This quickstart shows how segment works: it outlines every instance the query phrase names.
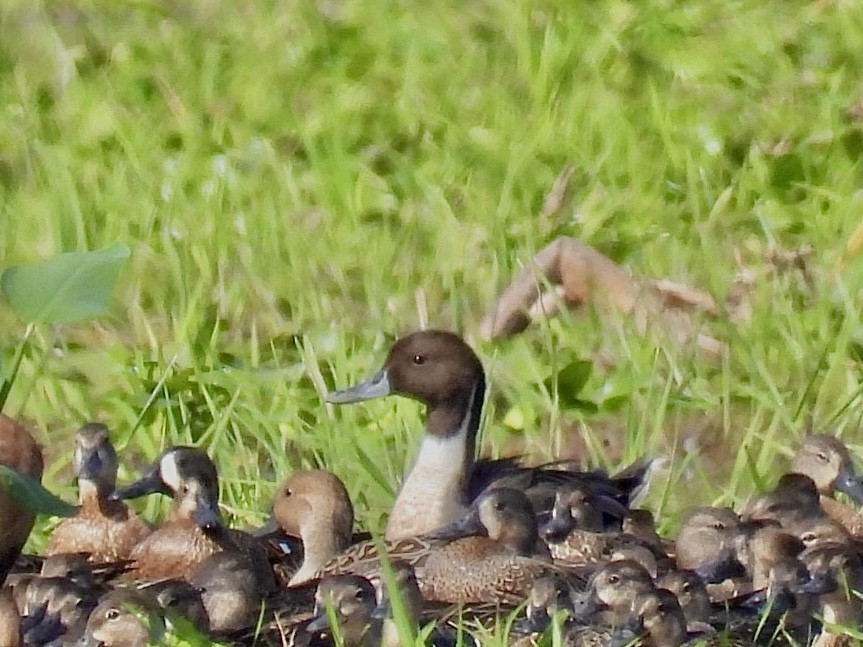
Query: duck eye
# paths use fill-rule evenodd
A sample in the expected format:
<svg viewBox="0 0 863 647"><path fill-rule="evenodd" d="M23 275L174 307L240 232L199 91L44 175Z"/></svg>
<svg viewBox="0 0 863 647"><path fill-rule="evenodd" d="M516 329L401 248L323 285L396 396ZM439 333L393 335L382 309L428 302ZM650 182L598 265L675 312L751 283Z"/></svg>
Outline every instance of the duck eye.
<svg viewBox="0 0 863 647"><path fill-rule="evenodd" d="M291 488L286 488L284 491L285 496L289 497L292 496L293 493Z"/></svg>
<svg viewBox="0 0 863 647"><path fill-rule="evenodd" d="M691 589L690 583L686 582L681 588L682 592L687 593L689 593Z"/></svg>
<svg viewBox="0 0 863 647"><path fill-rule="evenodd" d="M804 544L808 544L814 542L816 538L815 533L811 532L805 532L800 538Z"/></svg>
<svg viewBox="0 0 863 647"><path fill-rule="evenodd" d="M425 362L425 358L423 355L419 354L415 354L412 359L412 360L415 365L421 365Z"/></svg>
<svg viewBox="0 0 863 647"><path fill-rule="evenodd" d="M117 619L120 615L120 611L119 610L115 608L110 608L106 613L106 618L109 620L113 620Z"/></svg>
<svg viewBox="0 0 863 647"><path fill-rule="evenodd" d="M617 574L613 574L608 577L608 582L612 584L615 584L619 582L620 578Z"/></svg>
<svg viewBox="0 0 863 647"><path fill-rule="evenodd" d="M497 511L501 511L505 509L505 503L500 501L496 501L494 504L494 509Z"/></svg>
<svg viewBox="0 0 863 647"><path fill-rule="evenodd" d="M816 457L819 461L823 462L827 462L828 459L826 454L822 452L819 452Z"/></svg>
<svg viewBox="0 0 863 647"><path fill-rule="evenodd" d="M726 527L724 523L720 521L715 521L712 525L713 528L718 530L722 530Z"/></svg>

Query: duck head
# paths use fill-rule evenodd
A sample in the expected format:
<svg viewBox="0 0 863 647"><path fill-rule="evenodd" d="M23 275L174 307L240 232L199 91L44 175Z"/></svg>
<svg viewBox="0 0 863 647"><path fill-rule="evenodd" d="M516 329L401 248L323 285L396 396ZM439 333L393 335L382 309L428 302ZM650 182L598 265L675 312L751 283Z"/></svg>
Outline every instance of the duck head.
<svg viewBox="0 0 863 647"><path fill-rule="evenodd" d="M218 505L218 475L212 460L201 450L190 447L172 447L161 454L149 469L139 480L128 486L116 490L111 497L118 499L131 499L154 493L166 494L174 499L174 519L191 519L201 528L206 531L212 531L224 527Z"/></svg>
<svg viewBox="0 0 863 647"><path fill-rule="evenodd" d="M327 402L337 404L357 402L395 394L410 397L428 405L428 432L445 437L456 434L467 421L475 436L478 427L485 386L482 365L473 350L457 335L445 331L429 330L414 333L400 339L393 345L381 370L368 380L349 388L332 392L326 398Z"/></svg>
<svg viewBox="0 0 863 647"><path fill-rule="evenodd" d="M847 495L858 504L863 503L863 477L856 475L848 448L837 438L824 434L817 434L805 437L793 460L791 468L793 472L803 474L811 478L820 493L827 496L838 490Z"/></svg>
<svg viewBox="0 0 863 647"><path fill-rule="evenodd" d="M519 490L503 487L496 487L485 492L473 502L467 514L457 521L429 534L428 537L433 539L452 540L472 536L486 536L507 550L516 554L527 556L533 555L536 549L538 538L538 532L536 516L526 495Z"/></svg>
<svg viewBox="0 0 863 647"><path fill-rule="evenodd" d="M572 589L563 577L554 575L537 578L533 583L529 592L525 611L526 617L526 627L528 631L538 633L544 632L552 622L552 618L559 614L565 617L573 614Z"/></svg>
<svg viewBox="0 0 863 647"><path fill-rule="evenodd" d="M100 423L89 423L80 428L76 435L76 444L72 463L78 482L82 498L94 493L104 497L109 494L115 489L118 466L117 454L110 440L107 426Z"/></svg>
<svg viewBox="0 0 863 647"><path fill-rule="evenodd" d="M118 589L106 595L93 611L88 619L84 635L78 645L82 647L144 647L151 644L161 644L166 628L164 617L152 603L137 591Z"/></svg>
<svg viewBox="0 0 863 647"><path fill-rule="evenodd" d="M355 575L339 575L323 578L319 583L316 592L314 618L306 627L307 633L333 633L328 608L339 625L338 629L345 645L359 645L363 643L373 621L372 615L376 606L375 589L366 578Z"/></svg>

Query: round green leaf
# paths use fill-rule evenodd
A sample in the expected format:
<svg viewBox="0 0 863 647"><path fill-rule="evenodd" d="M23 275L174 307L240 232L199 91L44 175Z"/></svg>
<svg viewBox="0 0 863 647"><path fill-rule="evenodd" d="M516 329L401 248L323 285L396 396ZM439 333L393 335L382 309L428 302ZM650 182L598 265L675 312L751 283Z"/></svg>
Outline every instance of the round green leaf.
<svg viewBox="0 0 863 647"><path fill-rule="evenodd" d="M28 323L62 323L78 321L104 314L107 310L109 298L123 264L130 255L128 246L119 244L106 249L90 252L61 254L53 258L31 264L8 267L0 278L0 289L11 307L21 319Z"/></svg>

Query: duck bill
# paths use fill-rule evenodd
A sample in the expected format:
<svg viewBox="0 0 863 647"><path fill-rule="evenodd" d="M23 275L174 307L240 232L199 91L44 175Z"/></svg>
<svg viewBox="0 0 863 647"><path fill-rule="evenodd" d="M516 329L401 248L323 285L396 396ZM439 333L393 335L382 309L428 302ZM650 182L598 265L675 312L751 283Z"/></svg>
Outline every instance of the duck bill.
<svg viewBox="0 0 863 647"><path fill-rule="evenodd" d="M248 532L252 535L252 536L259 539L263 539L282 534L284 534L280 526L273 516L269 516L271 517L261 526Z"/></svg>
<svg viewBox="0 0 863 647"><path fill-rule="evenodd" d="M567 519L568 515L560 515L554 514L551 519L540 528L540 536L548 542L555 543L563 541L570 533L573 529L573 524L571 518Z"/></svg>
<svg viewBox="0 0 863 647"><path fill-rule="evenodd" d="M306 632L311 634L329 631L331 626L327 613L324 611L312 619L306 626Z"/></svg>
<svg viewBox="0 0 863 647"><path fill-rule="evenodd" d="M425 536L431 539L450 541L466 537L488 535L487 531L480 518L479 511L474 507L463 517L457 521L431 532Z"/></svg>
<svg viewBox="0 0 863 647"><path fill-rule="evenodd" d="M382 621L392 617L392 608L388 597L384 596L374 609L371 616L372 620L378 620Z"/></svg>
<svg viewBox="0 0 863 647"><path fill-rule="evenodd" d="M834 489L847 495L857 504L863 503L863 478L856 476L850 469L845 469L838 476L834 484Z"/></svg>
<svg viewBox="0 0 863 647"><path fill-rule="evenodd" d="M77 475L78 479L81 479L94 481L98 480L104 464L98 448L82 450L81 460Z"/></svg>
<svg viewBox="0 0 863 647"><path fill-rule="evenodd" d="M171 491L162 479L159 473L159 467L157 463L137 481L125 487L116 489L110 497L114 499L132 499L151 494L158 493L172 495Z"/></svg>
<svg viewBox="0 0 863 647"><path fill-rule="evenodd" d="M198 526L204 530L211 531L221 527L222 521L218 503L208 496L198 495L195 502L195 507L193 517Z"/></svg>
<svg viewBox="0 0 863 647"><path fill-rule="evenodd" d="M326 397L326 402L334 404L341 404L359 402L387 396L393 393L393 392L386 369L380 371L370 379L348 388L331 392Z"/></svg>

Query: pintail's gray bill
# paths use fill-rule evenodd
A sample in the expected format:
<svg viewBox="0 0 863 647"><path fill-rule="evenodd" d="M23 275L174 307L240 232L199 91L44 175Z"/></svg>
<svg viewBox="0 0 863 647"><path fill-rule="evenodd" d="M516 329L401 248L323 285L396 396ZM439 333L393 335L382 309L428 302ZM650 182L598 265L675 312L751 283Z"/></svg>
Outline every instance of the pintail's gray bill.
<svg viewBox="0 0 863 647"><path fill-rule="evenodd" d="M371 378L354 386L341 390L330 392L326 397L326 401L333 404L353 403L387 396L391 394L392 390L386 370L382 370Z"/></svg>

